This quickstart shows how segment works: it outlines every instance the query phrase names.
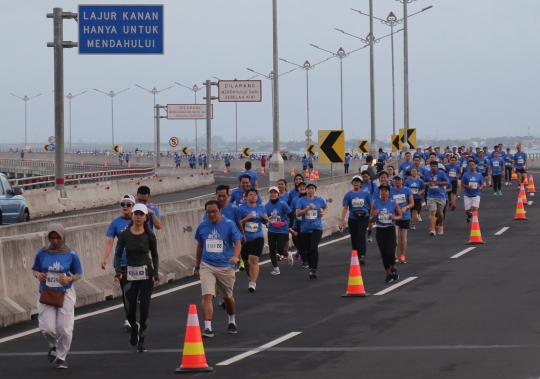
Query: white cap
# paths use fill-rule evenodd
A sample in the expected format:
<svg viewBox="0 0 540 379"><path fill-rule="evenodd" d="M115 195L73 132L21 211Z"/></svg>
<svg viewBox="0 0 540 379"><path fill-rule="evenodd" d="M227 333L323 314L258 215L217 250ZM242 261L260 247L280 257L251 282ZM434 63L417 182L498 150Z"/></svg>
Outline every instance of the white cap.
<svg viewBox="0 0 540 379"><path fill-rule="evenodd" d="M120 202L126 201L130 201L134 204L136 203L135 199L131 194L127 194L123 196L120 200Z"/></svg>
<svg viewBox="0 0 540 379"><path fill-rule="evenodd" d="M148 214L148 211L146 205L139 203L135 205L132 210L133 213L137 211L141 211L142 212L146 215Z"/></svg>
<svg viewBox="0 0 540 379"><path fill-rule="evenodd" d="M274 186L270 187L268 191L269 193L274 190L279 193L279 190L277 186Z"/></svg>

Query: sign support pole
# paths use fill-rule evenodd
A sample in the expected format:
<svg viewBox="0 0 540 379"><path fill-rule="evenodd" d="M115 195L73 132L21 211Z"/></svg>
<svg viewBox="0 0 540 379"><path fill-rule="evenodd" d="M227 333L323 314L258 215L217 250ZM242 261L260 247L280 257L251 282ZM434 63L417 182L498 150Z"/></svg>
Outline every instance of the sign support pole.
<svg viewBox="0 0 540 379"><path fill-rule="evenodd" d="M53 18L53 34L54 38L52 43L47 43L47 47L54 47L54 92L55 126L55 190L64 191L65 176L64 163L64 77L63 54L63 48L68 48L77 47L79 44L69 41L63 42L63 19L77 18L77 13L63 12L63 8L53 8L53 13L47 13L47 18Z"/></svg>
<svg viewBox="0 0 540 379"><path fill-rule="evenodd" d="M156 128L156 153L157 151L156 158L156 167L159 168L160 166L160 114L160 105L156 103L155 108Z"/></svg>

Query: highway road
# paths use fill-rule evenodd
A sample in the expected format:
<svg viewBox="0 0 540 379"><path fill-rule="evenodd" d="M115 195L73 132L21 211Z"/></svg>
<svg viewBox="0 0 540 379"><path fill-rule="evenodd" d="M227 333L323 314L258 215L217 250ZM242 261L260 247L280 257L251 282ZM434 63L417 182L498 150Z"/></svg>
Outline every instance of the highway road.
<svg viewBox="0 0 540 379"><path fill-rule="evenodd" d="M470 378L540 378L540 337L538 269L540 258L536 251L540 239L537 226L540 216L539 205L532 196L533 205L526 206L528 221L514 221L517 187L503 187L503 197L494 197L489 189L484 192L479 215L484 245L468 245L470 224L466 223L461 199L456 210L447 214L445 235L434 237L428 235L426 217L409 235L408 264L398 266L400 281L389 284L383 283L385 275L375 242L368 245L367 265L361 267L366 290L373 295L365 298L340 298L346 289L351 251L349 235L338 233L322 241L318 280L308 280L308 273L296 263L291 269L281 262L281 276L271 276L267 258L262 258L261 275L255 293L247 292L246 273L238 272L235 288L238 335L226 335L227 319L225 311L216 308L213 323L215 338L203 340L208 363L215 368L213 373L183 375L190 378L331 378ZM67 359L69 370L59 373L46 359L47 343L37 331L37 320L0 330L0 363L3 378L55 378L59 375L82 378L127 378L172 377L180 363L189 303L197 304L201 326L200 287L195 277L156 288L150 311L150 324L146 340L147 354L136 353L129 343L129 335L122 330L124 316L118 299L78 309L73 344ZM273 341L276 345L266 350L258 348Z"/></svg>

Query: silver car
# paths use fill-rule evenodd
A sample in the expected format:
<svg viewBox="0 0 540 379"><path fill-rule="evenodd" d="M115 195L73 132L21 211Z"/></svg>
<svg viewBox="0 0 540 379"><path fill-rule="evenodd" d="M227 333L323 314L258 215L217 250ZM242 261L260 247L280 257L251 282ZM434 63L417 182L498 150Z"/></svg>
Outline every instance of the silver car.
<svg viewBox="0 0 540 379"><path fill-rule="evenodd" d="M8 179L4 174L0 173L0 224L11 224L21 222L25 222L30 220L30 214L26 200L22 195L22 189L18 187L12 187Z"/></svg>

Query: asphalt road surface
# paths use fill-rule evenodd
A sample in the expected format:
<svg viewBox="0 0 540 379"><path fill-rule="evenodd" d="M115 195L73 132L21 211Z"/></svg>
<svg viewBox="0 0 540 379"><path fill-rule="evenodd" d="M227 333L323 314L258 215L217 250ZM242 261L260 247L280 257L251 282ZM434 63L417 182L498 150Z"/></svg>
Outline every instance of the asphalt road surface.
<svg viewBox="0 0 540 379"><path fill-rule="evenodd" d="M398 266L400 281L389 284L383 283L385 275L375 242L368 244L367 264L361 268L366 289L372 296L364 298L340 298L346 290L351 250L348 234L337 234L322 241L318 280L309 280L307 270L302 270L296 261L292 269L280 261L282 275L270 276L270 264L263 263L256 293L248 293L246 273L238 272L235 288L238 335L226 335L227 317L224 310L215 309L213 324L215 339L203 339L208 363L215 368L213 373L197 374L176 374L192 378L398 378L424 379L429 378L540 378L540 337L538 268L540 259L536 249L540 242L537 226L540 214L534 197L528 197L534 203L526 208L528 221L514 221L517 187L503 187L503 197L494 197L488 188L483 195L479 216L484 245L468 245L470 225L466 223L461 199L455 212L448 212L444 236L430 237L427 230L427 214L410 234L407 264ZM180 364L189 303L197 304L201 326L200 286L194 277L158 287L151 305L150 324L146 340L147 354L136 353L129 343L129 335L122 330L124 316L119 299L78 309L75 314L90 316L76 321L72 349L67 359L69 369L60 373L46 359L47 345L43 336L36 332L37 320L0 330L0 364L2 377L9 378L148 378L174 377L174 371ZM266 350L257 348L273 342L274 346ZM475 248L456 258L451 258L471 247ZM29 331L29 335L17 335Z"/></svg>

